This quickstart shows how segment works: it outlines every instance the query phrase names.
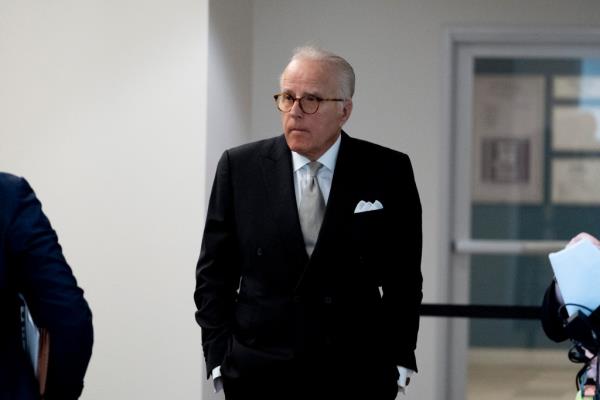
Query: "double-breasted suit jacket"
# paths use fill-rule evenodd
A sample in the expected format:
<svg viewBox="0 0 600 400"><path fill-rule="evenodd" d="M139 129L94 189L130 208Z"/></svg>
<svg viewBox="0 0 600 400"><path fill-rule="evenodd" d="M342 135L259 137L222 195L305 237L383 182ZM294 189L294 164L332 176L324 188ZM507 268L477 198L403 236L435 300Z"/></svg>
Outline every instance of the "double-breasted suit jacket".
<svg viewBox="0 0 600 400"><path fill-rule="evenodd" d="M300 226L294 188L291 153L283 136L252 143L226 151L219 162L209 204L201 252L196 271L197 283L194 297L198 310L195 317L202 328L203 346L208 375L219 364L224 375L243 376L259 374L267 368L303 360L330 365L349 379L380 367L391 376L397 377L396 365L417 370L414 353L419 322L419 308L422 297L422 281L420 265L422 241L420 203L409 158L405 154L353 138L343 132L325 215L312 257L307 256ZM360 200L382 202L383 209L361 213L354 213Z"/></svg>

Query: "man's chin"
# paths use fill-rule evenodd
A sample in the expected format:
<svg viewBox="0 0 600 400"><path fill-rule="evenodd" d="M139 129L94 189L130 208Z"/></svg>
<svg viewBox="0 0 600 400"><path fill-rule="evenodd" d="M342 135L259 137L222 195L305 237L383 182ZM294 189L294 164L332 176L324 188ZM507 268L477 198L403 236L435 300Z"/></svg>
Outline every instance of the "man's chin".
<svg viewBox="0 0 600 400"><path fill-rule="evenodd" d="M305 141L293 134L288 134L290 135L286 135L286 139L288 146L291 150L300 154L304 154L309 148L309 147Z"/></svg>
<svg viewBox="0 0 600 400"><path fill-rule="evenodd" d="M307 148L302 146L289 146L291 151L295 152L306 157L307 152Z"/></svg>
<svg viewBox="0 0 600 400"><path fill-rule="evenodd" d="M303 156L312 160L313 158L312 153L311 153L309 148L305 146L289 146L291 151L295 152Z"/></svg>

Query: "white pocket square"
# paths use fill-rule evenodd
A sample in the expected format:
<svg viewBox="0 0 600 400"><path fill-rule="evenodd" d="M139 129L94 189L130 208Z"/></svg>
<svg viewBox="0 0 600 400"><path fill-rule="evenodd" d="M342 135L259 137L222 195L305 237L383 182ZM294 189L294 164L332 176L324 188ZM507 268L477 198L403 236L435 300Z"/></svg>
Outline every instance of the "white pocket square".
<svg viewBox="0 0 600 400"><path fill-rule="evenodd" d="M361 200L357 205L354 211L354 213L360 213L378 210L383 208L383 207L382 203L378 200L377 200L373 202L367 202L363 200Z"/></svg>

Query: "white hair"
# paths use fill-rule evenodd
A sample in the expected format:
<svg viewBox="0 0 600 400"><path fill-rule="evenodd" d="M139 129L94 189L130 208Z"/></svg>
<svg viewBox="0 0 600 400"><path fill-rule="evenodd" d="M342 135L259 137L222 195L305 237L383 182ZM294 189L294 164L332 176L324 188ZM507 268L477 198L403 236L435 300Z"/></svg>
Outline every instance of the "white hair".
<svg viewBox="0 0 600 400"><path fill-rule="evenodd" d="M289 63L299 60L312 60L322 62L327 64L334 69L338 81L339 95L345 99L351 99L355 90L355 76L353 68L345 59L338 55L320 48L313 46L303 46L295 49ZM283 73L280 78L280 84L282 81Z"/></svg>

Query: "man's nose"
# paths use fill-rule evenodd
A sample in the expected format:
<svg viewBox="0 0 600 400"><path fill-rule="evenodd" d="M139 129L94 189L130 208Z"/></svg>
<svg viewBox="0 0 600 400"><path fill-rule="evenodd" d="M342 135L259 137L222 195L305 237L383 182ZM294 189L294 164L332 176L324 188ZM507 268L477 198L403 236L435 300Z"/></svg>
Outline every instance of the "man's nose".
<svg viewBox="0 0 600 400"><path fill-rule="evenodd" d="M303 112L300 106L300 100L296 99L293 104L292 107L289 112L292 115L296 117L301 117L303 116Z"/></svg>

